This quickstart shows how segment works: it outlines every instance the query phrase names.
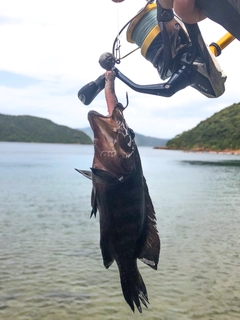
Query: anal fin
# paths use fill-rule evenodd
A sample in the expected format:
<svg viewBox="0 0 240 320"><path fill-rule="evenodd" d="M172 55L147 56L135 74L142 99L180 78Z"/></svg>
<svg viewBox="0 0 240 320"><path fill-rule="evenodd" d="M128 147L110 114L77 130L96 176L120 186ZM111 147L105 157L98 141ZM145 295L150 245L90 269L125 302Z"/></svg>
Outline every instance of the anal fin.
<svg viewBox="0 0 240 320"><path fill-rule="evenodd" d="M107 270L110 267L114 261L114 259L111 254L110 251L108 244L108 241L104 239L103 238L101 235L100 245L102 254L103 262L104 265Z"/></svg>
<svg viewBox="0 0 240 320"><path fill-rule="evenodd" d="M97 192L94 187L93 189L92 187L91 200L91 204L92 208L90 218L94 215L96 218L97 208Z"/></svg>

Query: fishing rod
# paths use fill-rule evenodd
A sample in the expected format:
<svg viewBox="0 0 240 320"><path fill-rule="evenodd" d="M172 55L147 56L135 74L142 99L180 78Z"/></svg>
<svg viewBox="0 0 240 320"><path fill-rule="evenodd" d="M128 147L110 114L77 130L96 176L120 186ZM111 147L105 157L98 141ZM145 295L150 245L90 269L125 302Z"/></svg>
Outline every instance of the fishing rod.
<svg viewBox="0 0 240 320"><path fill-rule="evenodd" d="M216 98L222 95L225 90L225 86L226 76L220 67L216 58L221 54L222 50L227 46L236 38L229 32L216 42L214 42L207 46L204 41L201 33L198 24L188 24L183 22L179 17L174 14L173 10L166 10L161 7L158 1L149 1L119 32L113 43L112 53L105 53L100 57L99 62L102 67L107 70L114 70L117 78L134 90L141 93L150 94L159 96L170 97L179 91L189 86L197 90L208 98ZM136 50L136 49L125 56L121 58L119 40L119 35L126 29L126 38L128 42L137 45L137 49L141 49L141 55L155 67L161 79L167 82L157 84L143 85L136 84L132 81L118 69L115 65L120 64L121 60ZM90 82L79 90L78 97L83 104L89 105L98 94L105 87L105 73L94 81Z"/></svg>

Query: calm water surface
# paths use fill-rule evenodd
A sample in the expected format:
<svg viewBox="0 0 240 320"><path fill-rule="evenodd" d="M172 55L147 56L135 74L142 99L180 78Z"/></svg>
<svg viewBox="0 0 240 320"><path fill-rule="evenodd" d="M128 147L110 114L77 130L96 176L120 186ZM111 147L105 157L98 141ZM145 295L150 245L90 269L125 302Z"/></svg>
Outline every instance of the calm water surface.
<svg viewBox="0 0 240 320"><path fill-rule="evenodd" d="M196 320L240 320L240 156L228 155L201 154L154 150L150 148L139 148L145 175L156 211L162 246L159 268L156 272L139 262L139 266L148 290L150 302L149 308L143 310L143 314L132 314L122 295L116 263L108 271L103 267L99 244L99 219L90 219L90 203L91 181L78 174L73 168L88 169L92 164L93 146L12 143L0 143L0 320L23 320L34 319L38 320L93 319L119 320L125 319Z"/></svg>

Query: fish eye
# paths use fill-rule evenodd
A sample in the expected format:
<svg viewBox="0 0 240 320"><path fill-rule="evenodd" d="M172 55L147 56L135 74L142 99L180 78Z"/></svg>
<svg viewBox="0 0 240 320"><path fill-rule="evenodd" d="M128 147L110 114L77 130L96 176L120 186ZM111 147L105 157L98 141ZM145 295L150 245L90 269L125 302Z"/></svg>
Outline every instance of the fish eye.
<svg viewBox="0 0 240 320"><path fill-rule="evenodd" d="M135 133L130 127L129 129L129 133L132 139L136 138L135 137Z"/></svg>

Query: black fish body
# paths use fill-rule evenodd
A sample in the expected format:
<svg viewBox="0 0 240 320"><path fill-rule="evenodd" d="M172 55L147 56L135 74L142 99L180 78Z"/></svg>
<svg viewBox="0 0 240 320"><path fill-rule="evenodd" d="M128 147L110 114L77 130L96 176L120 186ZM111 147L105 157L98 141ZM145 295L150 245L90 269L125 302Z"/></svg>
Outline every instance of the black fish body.
<svg viewBox="0 0 240 320"><path fill-rule="evenodd" d="M113 71L106 72L106 84L105 89L106 99L108 104L109 116L104 116L94 111L90 111L88 115L89 121L94 133L94 156L91 174L85 171L77 170L92 180L93 187L91 203L92 205L92 211L91 216L99 211L100 219L100 244L104 265L107 269L115 260L118 266L123 294L126 301L134 312L134 302L141 313L142 311L140 301L146 306L148 301L147 290L137 267L137 258L141 260L154 269L157 269L160 249L160 242L156 226L156 219L154 210L145 179L143 175L140 157L137 147L134 140L134 133L127 125L123 116L123 109L122 105L118 103L114 91L114 81L115 77Z"/></svg>

